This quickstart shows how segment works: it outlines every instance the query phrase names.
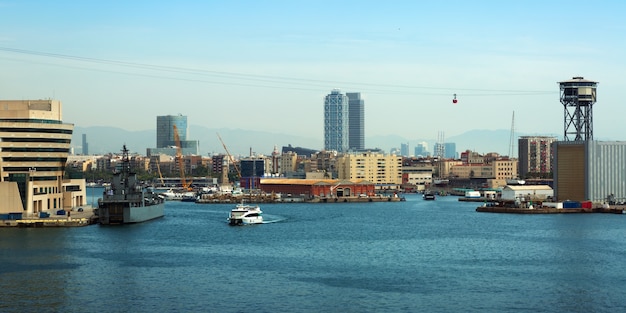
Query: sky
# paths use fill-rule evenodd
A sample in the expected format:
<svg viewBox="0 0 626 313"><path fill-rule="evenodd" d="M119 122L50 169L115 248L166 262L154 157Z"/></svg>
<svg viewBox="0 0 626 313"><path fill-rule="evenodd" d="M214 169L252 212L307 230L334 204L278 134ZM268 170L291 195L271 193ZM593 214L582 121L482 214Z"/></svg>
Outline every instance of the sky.
<svg viewBox="0 0 626 313"><path fill-rule="evenodd" d="M558 83L578 75L598 82L598 100L593 109L594 139L626 140L626 125L618 115L626 116L619 94L625 78L626 2L620 1L359 1L58 1L0 0L0 99L11 100L54 98L63 102L63 121L80 127L111 126L131 130L155 129L157 115L188 115L188 124L219 128L261 130L323 139L323 97L336 87L343 92L360 92L365 102L365 136L397 134L409 138L437 138L441 132L450 137L472 129L513 129L519 133L560 136L564 133L564 107L559 101ZM203 140L199 134L190 134L191 139ZM455 93L459 103L451 103Z"/></svg>

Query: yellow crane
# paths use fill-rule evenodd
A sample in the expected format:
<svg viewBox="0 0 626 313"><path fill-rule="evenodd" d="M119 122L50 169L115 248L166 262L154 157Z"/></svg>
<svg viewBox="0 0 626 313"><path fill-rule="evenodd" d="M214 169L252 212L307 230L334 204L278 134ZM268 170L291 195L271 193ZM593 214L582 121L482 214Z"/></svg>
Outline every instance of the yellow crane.
<svg viewBox="0 0 626 313"><path fill-rule="evenodd" d="M160 178L161 184L163 186L165 186L164 181L160 167L160 163L159 159L156 159L156 164L158 173Z"/></svg>
<svg viewBox="0 0 626 313"><path fill-rule="evenodd" d="M222 139L218 132L217 134L218 138L219 139L229 158L229 160L233 165L237 173L239 178L241 179L242 176L240 171L228 149Z"/></svg>
<svg viewBox="0 0 626 313"><path fill-rule="evenodd" d="M192 182L191 181L187 181L185 175L185 168L183 163L182 148L177 126L173 124L174 140L175 138L176 148L176 158L180 171L180 175L182 187L185 190L189 191L192 189L190 186Z"/></svg>

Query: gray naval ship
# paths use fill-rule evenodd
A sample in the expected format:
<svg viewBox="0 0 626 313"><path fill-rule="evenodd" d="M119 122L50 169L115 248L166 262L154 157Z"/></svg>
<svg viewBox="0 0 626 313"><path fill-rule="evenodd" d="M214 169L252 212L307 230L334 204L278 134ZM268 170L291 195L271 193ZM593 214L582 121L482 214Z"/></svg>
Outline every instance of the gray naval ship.
<svg viewBox="0 0 626 313"><path fill-rule="evenodd" d="M122 152L122 165L121 170L115 173L110 187L106 187L103 193L103 198L98 199L98 205L97 214L99 218L99 223L103 225L139 223L165 216L164 215L164 199L160 196L147 189L142 187L138 182L136 173L132 172L130 166L130 162L126 145L124 145Z"/></svg>

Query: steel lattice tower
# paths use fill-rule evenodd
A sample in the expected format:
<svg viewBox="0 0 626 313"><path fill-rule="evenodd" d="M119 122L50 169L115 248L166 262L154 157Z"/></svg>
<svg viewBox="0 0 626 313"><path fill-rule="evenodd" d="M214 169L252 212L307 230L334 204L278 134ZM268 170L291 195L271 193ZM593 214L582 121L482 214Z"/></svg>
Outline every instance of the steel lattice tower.
<svg viewBox="0 0 626 313"><path fill-rule="evenodd" d="M593 122L592 109L593 105L596 101L596 92L597 82L586 80L582 77L574 77L570 80L559 82L560 88L560 101L564 107L564 141L584 141L593 140Z"/></svg>

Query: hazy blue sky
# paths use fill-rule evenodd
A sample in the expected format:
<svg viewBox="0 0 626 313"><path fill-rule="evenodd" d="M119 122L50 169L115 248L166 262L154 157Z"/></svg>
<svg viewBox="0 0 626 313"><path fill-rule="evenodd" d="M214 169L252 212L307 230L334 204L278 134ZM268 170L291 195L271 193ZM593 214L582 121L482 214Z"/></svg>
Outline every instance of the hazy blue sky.
<svg viewBox="0 0 626 313"><path fill-rule="evenodd" d="M286 132L323 139L323 97L336 87L345 92L361 92L366 104L365 134L399 134L409 138L437 138L440 131L451 137L470 129L510 129L513 110L517 132L563 136L563 114L557 82L579 75L599 82L598 101L594 109L594 138L626 140L625 110L618 92L624 90L626 22L626 2L622 1L338 1L0 1L0 99L58 98L63 103L64 121L80 126L114 126L132 130L155 129L156 115L187 114L189 123L208 126ZM458 94L459 104L452 104L453 93ZM192 139L203 139L201 134L191 134Z"/></svg>

